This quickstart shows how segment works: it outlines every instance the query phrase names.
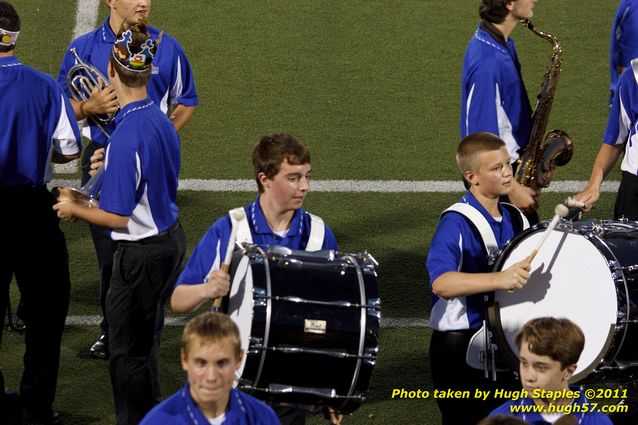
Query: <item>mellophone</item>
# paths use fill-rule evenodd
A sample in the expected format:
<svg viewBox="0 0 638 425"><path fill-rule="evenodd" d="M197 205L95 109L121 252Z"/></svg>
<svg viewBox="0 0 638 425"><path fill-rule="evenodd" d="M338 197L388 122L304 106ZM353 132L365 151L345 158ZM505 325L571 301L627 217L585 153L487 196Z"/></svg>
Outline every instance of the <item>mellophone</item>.
<svg viewBox="0 0 638 425"><path fill-rule="evenodd" d="M368 253L341 255L334 251L297 251L279 246L262 247L244 243L243 249L234 251L231 269L232 284L229 295L222 300L221 311L225 312L237 323L240 330L242 348L246 354L236 377L236 383L239 388L262 399L278 403L309 406L330 406L346 414L356 410L364 400L376 360L378 349L380 306L377 284L376 261Z"/></svg>
<svg viewBox="0 0 638 425"><path fill-rule="evenodd" d="M510 293L497 290L488 301L487 320L487 332L476 336L466 358L472 367L494 369L495 361L492 355L496 350L513 371L518 371L518 354L514 337L524 323L531 319L544 316L565 317L579 325L585 334L585 345L572 380L588 383L616 382L620 383L638 380L638 346L635 342L638 334L638 222L618 221L593 221L573 222L562 219L549 234L546 242L533 260L531 277L523 288ZM548 223L544 222L526 230L518 235L505 247L495 263L495 271L500 271L527 257L541 237Z"/></svg>

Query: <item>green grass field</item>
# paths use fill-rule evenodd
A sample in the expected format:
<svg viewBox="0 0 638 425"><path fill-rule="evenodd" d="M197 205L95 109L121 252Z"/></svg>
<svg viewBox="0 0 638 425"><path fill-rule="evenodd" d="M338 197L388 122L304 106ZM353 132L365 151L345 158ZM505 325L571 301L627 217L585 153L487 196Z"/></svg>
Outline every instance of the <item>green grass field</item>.
<svg viewBox="0 0 638 425"><path fill-rule="evenodd" d="M466 44L477 26L478 1L444 2L429 0L301 0L293 1L155 0L151 23L175 36L185 48L193 69L200 99L196 114L182 133L182 178L223 179L251 179L250 149L260 135L283 130L299 135L312 152L315 179L394 180L458 180L454 157L458 134L461 65ZM438 215L462 193L312 193L304 207L324 218L334 231L343 252L369 251L377 258L384 318L428 318L430 297L425 260ZM538 3L534 14L537 27L561 37L565 63L549 126L565 129L576 143L573 161L557 173L557 180L586 180L605 128L608 110L608 47L615 2L592 0L558 0ZM422 328L384 328L381 332L380 353L366 403L345 424L438 424L438 412L433 400L392 400L392 388L432 389L427 356L429 330ZM65 424L111 424L114 420L111 391L105 362L89 360L87 350L98 335L97 327L69 326L65 335L56 408L62 412ZM13 0L22 17L23 29L16 54L27 64L57 77L60 60L73 33L76 0ZM70 315L99 315L96 263L86 224L64 224L71 260L72 286ZM184 191L179 193L180 214L190 251L212 221L230 208L251 202L254 193ZM530 98L535 97L550 56L549 44L520 27L514 33ZM183 378L178 361L179 328L166 329L161 354L162 385L167 396L182 385ZM0 363L10 387L17 388L21 371L22 341L18 335L7 334L0 350ZM541 216L547 218L566 194L546 193L541 196ZM605 193L590 218L611 218L614 194ZM107 15L102 3L98 23ZM618 169L608 178L619 180ZM323 423L318 417L309 423ZM77 178L77 174L57 177Z"/></svg>

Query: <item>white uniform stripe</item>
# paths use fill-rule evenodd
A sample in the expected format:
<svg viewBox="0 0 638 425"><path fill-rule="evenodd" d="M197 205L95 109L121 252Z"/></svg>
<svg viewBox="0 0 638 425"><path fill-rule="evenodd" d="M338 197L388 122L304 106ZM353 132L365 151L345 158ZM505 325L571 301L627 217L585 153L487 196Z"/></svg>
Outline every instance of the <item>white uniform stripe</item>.
<svg viewBox="0 0 638 425"><path fill-rule="evenodd" d="M170 97L170 101L169 101L171 105L177 104L182 95L183 91L182 75L182 71L181 60L179 56L177 58L177 76L175 80L175 84L171 90Z"/></svg>
<svg viewBox="0 0 638 425"><path fill-rule="evenodd" d="M465 113L466 112L465 116L466 116L465 128L466 130L464 135L463 133L463 137L468 136L470 131L469 128L469 118L472 100L473 100L473 93L475 88L475 84L473 84L468 95L466 109Z"/></svg>
<svg viewBox="0 0 638 425"><path fill-rule="evenodd" d="M497 117L499 136L505 143L507 149L512 161L517 160L519 156L518 151L520 148L513 134L513 127L506 112L501 103L501 98L499 85L495 83L495 105L497 113Z"/></svg>

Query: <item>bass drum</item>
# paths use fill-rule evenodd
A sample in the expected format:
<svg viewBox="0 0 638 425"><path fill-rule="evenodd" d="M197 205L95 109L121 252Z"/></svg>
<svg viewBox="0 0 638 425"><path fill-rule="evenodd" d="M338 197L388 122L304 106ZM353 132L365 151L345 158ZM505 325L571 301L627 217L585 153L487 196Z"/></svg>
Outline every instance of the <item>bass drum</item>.
<svg viewBox="0 0 638 425"><path fill-rule="evenodd" d="M532 263L531 277L523 288L514 292L498 291L494 292L494 304L488 310L488 322L500 351L513 369L518 371L518 351L514 340L517 332L528 320L544 316L565 317L579 325L585 334L585 345L572 380L586 382L630 382L638 379L638 346L635 342L638 335L638 223L615 221L585 221L576 223L561 221L542 246ZM549 223L543 222L521 233L506 246L496 263L495 270L501 271L530 255Z"/></svg>
<svg viewBox="0 0 638 425"><path fill-rule="evenodd" d="M377 356L380 316L380 303L377 286L376 261L369 254L355 254L339 256L333 251L294 251L277 245L263 249L255 245L244 245L244 251L236 251L233 258L232 283L229 295L222 303L222 309L239 325L243 349L246 354L236 380L238 388L260 399L276 403L309 406L330 406L345 414L356 410L365 398Z"/></svg>

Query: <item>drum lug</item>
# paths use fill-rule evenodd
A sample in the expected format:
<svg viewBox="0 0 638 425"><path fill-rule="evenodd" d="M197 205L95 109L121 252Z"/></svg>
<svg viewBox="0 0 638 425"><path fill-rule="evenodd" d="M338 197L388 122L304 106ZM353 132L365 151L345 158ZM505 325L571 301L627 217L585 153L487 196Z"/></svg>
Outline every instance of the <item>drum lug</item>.
<svg viewBox="0 0 638 425"><path fill-rule="evenodd" d="M304 263L300 260L292 258L282 258L277 261L278 266L282 268L295 269L299 270L302 269Z"/></svg>
<svg viewBox="0 0 638 425"><path fill-rule="evenodd" d="M604 234L605 230L603 223L595 223L592 227L591 232L598 236Z"/></svg>
<svg viewBox="0 0 638 425"><path fill-rule="evenodd" d="M253 301L253 308L257 308L261 307L263 308L267 307L267 299L263 298L255 298Z"/></svg>
<svg viewBox="0 0 638 425"><path fill-rule="evenodd" d="M372 309L368 309L368 316L374 317L379 320L381 320L381 312L378 310Z"/></svg>
<svg viewBox="0 0 638 425"><path fill-rule="evenodd" d="M503 251L499 250L488 255L488 264L489 266L493 266L501 255Z"/></svg>
<svg viewBox="0 0 638 425"><path fill-rule="evenodd" d="M373 269L379 266L378 262L371 254L366 251L362 252L364 253L356 254L355 258L359 260L366 266L373 268ZM351 254L351 255L355 255L355 254Z"/></svg>
<svg viewBox="0 0 638 425"><path fill-rule="evenodd" d="M258 257L262 257L263 256L262 251L259 247L258 245L249 243L244 241L241 245L245 255L250 259L253 260Z"/></svg>
<svg viewBox="0 0 638 425"><path fill-rule="evenodd" d="M380 309L381 305L381 300L378 298L369 298L367 301L367 308L373 308Z"/></svg>

